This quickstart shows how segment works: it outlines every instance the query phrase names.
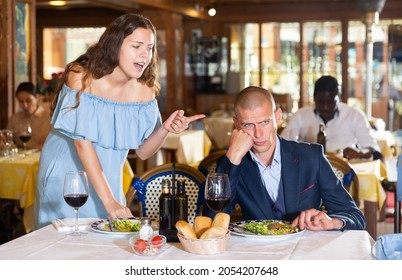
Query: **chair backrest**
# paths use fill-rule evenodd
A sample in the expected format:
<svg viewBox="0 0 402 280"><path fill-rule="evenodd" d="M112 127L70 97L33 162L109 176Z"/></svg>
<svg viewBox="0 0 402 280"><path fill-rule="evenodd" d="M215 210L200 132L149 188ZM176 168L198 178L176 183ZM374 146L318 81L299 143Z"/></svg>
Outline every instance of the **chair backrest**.
<svg viewBox="0 0 402 280"><path fill-rule="evenodd" d="M200 162L198 166L198 170L203 173L205 177L210 173L214 173L216 171L217 163L217 159L226 154L227 150L223 149L224 150L219 150L211 153L207 156Z"/></svg>
<svg viewBox="0 0 402 280"><path fill-rule="evenodd" d="M159 219L159 197L161 193L161 185L162 179L166 178L172 180L172 164L168 163L160 166L157 166L147 171L140 177L133 180L132 186L135 190L142 208L141 213L143 217L148 217L152 219ZM198 170L188 165L176 163L175 166L175 179L178 180L185 179L186 183L185 189L188 196L188 222L193 223L195 217L201 213L201 208L204 202L204 194L203 187L204 189L205 176Z"/></svg>
<svg viewBox="0 0 402 280"><path fill-rule="evenodd" d="M356 173L353 168L348 162L337 156L332 154L326 154L326 156L339 179L342 181L343 185L351 194L357 206L361 205L360 204L359 193L359 181Z"/></svg>
<svg viewBox="0 0 402 280"><path fill-rule="evenodd" d="M226 149L222 149L211 153L206 157L199 163L198 170L203 173L205 177L207 177L209 173L213 173L216 172L217 162L217 161L221 156L225 155L227 151ZM233 209L231 218L231 222L235 222L243 220L242 215L241 208L239 204L236 204L234 209Z"/></svg>
<svg viewBox="0 0 402 280"><path fill-rule="evenodd" d="M394 232L397 233L401 233L401 213L402 193L402 155L398 155L397 166L397 181L395 193L394 208L395 206L394 217Z"/></svg>
<svg viewBox="0 0 402 280"><path fill-rule="evenodd" d="M205 131L211 141L212 145L212 151L216 151L218 150L228 148L231 136L234 126L233 120L230 118L208 117L202 119L202 123Z"/></svg>

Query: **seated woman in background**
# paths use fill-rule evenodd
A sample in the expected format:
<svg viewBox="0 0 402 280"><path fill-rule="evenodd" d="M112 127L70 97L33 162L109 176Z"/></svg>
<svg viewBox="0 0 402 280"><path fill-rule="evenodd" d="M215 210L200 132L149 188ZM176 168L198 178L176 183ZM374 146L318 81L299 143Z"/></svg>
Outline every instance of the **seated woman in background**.
<svg viewBox="0 0 402 280"><path fill-rule="evenodd" d="M41 149L51 128L50 117L50 110L45 108L41 105L39 103L38 95L34 84L30 82L21 82L17 88L16 93L16 97L22 110L12 115L11 114L6 128L14 132L14 142L20 147L24 146L19 138L19 125L24 122L30 122L32 130L32 137L27 143L27 148L32 149Z"/></svg>

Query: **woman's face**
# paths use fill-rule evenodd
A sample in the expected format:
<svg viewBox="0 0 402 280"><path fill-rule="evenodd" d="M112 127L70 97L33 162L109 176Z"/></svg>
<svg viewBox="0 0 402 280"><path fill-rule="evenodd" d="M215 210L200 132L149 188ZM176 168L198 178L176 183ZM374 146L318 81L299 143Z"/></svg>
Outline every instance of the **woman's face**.
<svg viewBox="0 0 402 280"><path fill-rule="evenodd" d="M17 99L21 108L24 112L25 114L32 115L36 110L38 106L38 101L36 97L30 93L25 91L21 91L17 93Z"/></svg>
<svg viewBox="0 0 402 280"><path fill-rule="evenodd" d="M143 73L145 69L149 64L153 55L153 50L155 42L155 37L152 31L153 30L141 28L137 28L133 33L125 38L120 49L119 58L119 66L122 72L129 78L140 78Z"/></svg>

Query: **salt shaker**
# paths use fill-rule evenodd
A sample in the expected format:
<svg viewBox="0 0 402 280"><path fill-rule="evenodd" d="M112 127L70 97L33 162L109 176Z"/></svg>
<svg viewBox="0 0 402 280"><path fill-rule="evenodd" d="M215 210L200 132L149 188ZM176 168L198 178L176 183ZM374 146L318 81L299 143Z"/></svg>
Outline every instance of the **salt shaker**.
<svg viewBox="0 0 402 280"><path fill-rule="evenodd" d="M150 220L148 219L144 219L142 222L142 226L139 233L140 237L140 239L147 240L151 240L153 235L153 229L150 224Z"/></svg>

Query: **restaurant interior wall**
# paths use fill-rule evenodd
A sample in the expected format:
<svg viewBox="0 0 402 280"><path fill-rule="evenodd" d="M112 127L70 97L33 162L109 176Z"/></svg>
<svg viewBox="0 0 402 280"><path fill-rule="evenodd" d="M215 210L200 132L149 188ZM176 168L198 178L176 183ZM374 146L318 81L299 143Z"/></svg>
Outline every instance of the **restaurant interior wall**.
<svg viewBox="0 0 402 280"><path fill-rule="evenodd" d="M243 85L235 86L236 89L246 85L250 80L252 84L258 84L271 88L274 92L285 93L290 93L294 101L293 111L299 107L312 101L312 87L315 80L318 76L324 73L328 73L332 74L342 81L341 58L342 42L342 34L341 21L332 22L328 21L322 22L297 22L289 23L285 22L277 23L261 23L261 30L269 29L269 25L277 24L282 25L295 25L295 27L287 32L282 32L283 36L289 36L289 32L298 33L299 38L290 43L283 40L281 45L276 42L264 49L264 43L274 41L272 40L264 39L265 36L277 33L256 30L252 37L254 41L254 49L257 53L261 45L262 53L269 52L273 48L272 55L262 55L260 66L258 65L260 61L258 57L252 54L246 54L252 58L248 60L244 59L243 62L250 65L243 65L243 69L253 69L252 71L243 73L239 79ZM191 97L196 91L194 83L194 77L188 76L187 65L184 66L186 79L183 84L186 88L187 101L191 101L184 106L195 107L197 111L207 112L210 106L218 100L222 101L223 103L232 102L232 97L227 97L209 96L209 94L198 96L194 99ZM275 74L281 77L283 87L276 85L272 87L269 86L270 77L264 73L268 68L261 66L269 63L277 63L274 59L279 59L279 65L277 72L283 73L281 75ZM223 25L219 22L208 22L198 21L202 24L195 30L200 30L204 34L216 29L216 25ZM230 47L228 56L232 59L229 64L229 75L233 67L233 58L235 54L234 48ZM303 42L303 48L300 47L300 31L297 25L303 25L302 31L306 33L303 37L306 42ZM222 37L222 31L219 35L214 31L209 36ZM323 38L331 39L337 40L334 42L322 42ZM386 118L386 112L379 112L381 118ZM188 36L184 35L185 40L184 44L188 44ZM205 102L205 99L214 99L214 102ZM245 26L259 25L258 24L246 23ZM344 99L348 99L349 89ZM328 36L332 30L334 36ZM261 67L262 76L258 74ZM310 51L302 51L306 47ZM303 61L300 66L300 56ZM258 34L263 37L259 40ZM278 35L282 34L277 29ZM332 61L327 61L329 56ZM289 84L294 88L289 89ZM365 96L360 93L360 98ZM308 58L303 57L306 53ZM185 24L190 21L185 20ZM289 83L290 78L293 82ZM328 27L335 24L336 26ZM193 28L190 32L194 32Z"/></svg>
<svg viewBox="0 0 402 280"><path fill-rule="evenodd" d="M174 82L175 88L171 85L172 90L167 90L167 97L168 110L172 110L177 106L191 106L200 111L207 111L209 104L220 101L227 102L232 102L232 95L224 93L215 95L194 94L190 79L185 72L185 59L186 55L184 51L191 37L191 30L187 29L187 24L199 26L204 36L230 37L230 32L227 32L229 24L252 23L262 24L283 23L325 22L340 21L342 26L342 36L345 37L347 22L352 20L359 21L362 16L355 1L328 1L327 5L319 5L311 2L307 3L290 1L265 1L260 6L253 3L241 3L237 1L231 5L223 4L217 7L217 15L212 18L203 17L196 13L190 12L184 9L182 1L174 7L168 7L164 4L147 3L140 1L139 5L131 5L134 1L130 1L131 8L127 3L108 5L99 5L99 3L112 1L88 1L93 6L88 9L81 9L47 10L47 8L37 8L36 14L37 42L42 40L42 28L51 26L55 27L84 26L104 26L119 15L125 12L154 12L163 11L168 14L179 15L182 21L183 39L182 43L179 47L174 39L181 32L180 28L176 28L176 32L166 31L167 47L169 54L172 46L184 48L178 51L180 57L180 63L176 63L174 56L168 57L167 64L167 81L171 81L170 77L174 77L185 74L185 79L179 79L178 83ZM397 0L388 0L380 15L380 19L391 19L400 17L399 12L402 8L402 2ZM303 84L303 71L300 67L299 74L300 86L299 105L303 105L304 100L308 100L308 95L301 90L307 86ZM342 86L348 88L347 73L347 68L342 62ZM344 49L348 50L346 41L342 39L342 51L340 56L341 62L348 60ZM39 45L35 56L38 61L38 71L44 67L40 65L43 49ZM161 24L156 24L157 28L169 26L171 19L166 22L162 20ZM303 60L299 51L299 61ZM179 87L179 95L175 94ZM228 55L229 61L231 55L229 51ZM156 16L155 21L160 22ZM300 30L301 40L303 35ZM172 69L174 74L169 74ZM40 0L36 3L45 2ZM7 115L12 113L8 110Z"/></svg>

